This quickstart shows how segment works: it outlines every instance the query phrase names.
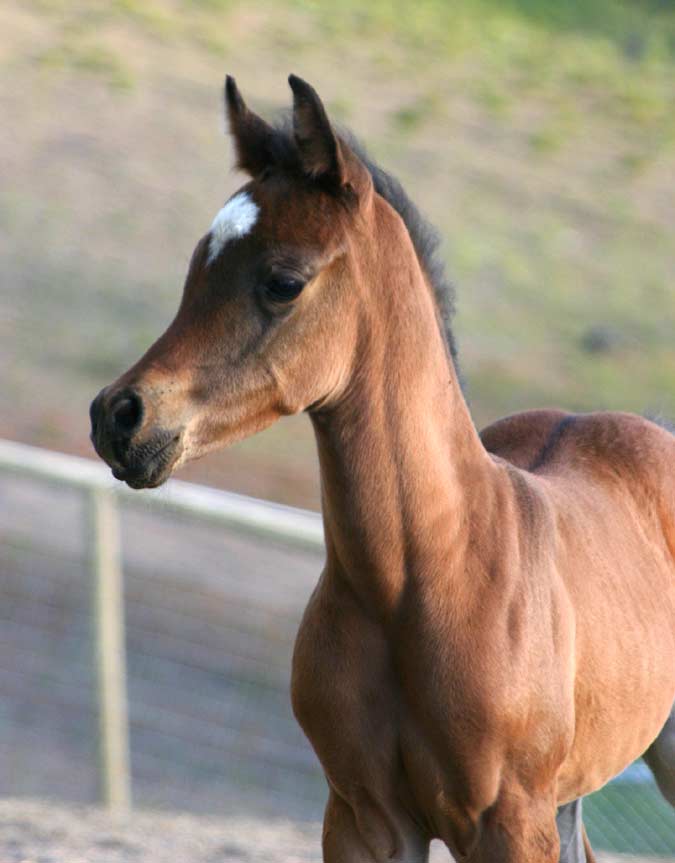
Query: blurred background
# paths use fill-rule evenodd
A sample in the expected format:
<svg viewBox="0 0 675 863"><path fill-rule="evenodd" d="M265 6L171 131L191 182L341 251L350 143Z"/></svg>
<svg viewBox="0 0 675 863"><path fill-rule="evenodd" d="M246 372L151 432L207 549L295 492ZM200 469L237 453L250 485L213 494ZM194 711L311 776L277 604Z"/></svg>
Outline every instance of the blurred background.
<svg viewBox="0 0 675 863"><path fill-rule="evenodd" d="M230 143L223 134L221 87L225 72L234 74L249 105L269 119L291 103L286 75L292 70L315 85L335 120L352 128L442 233L449 271L457 286L456 330L467 393L477 426L521 408L552 405L578 410L610 407L675 418L675 4L670 0L371 0L263 0L245 3L234 0L3 0L0 10L0 382L0 437L91 458L87 411L90 398L141 355L174 315L192 248L241 179L233 173ZM240 812L317 822L326 793L315 760L291 718L287 690L291 646L297 622L321 567L321 555L158 512L148 502L132 511L122 506L134 792L138 805L215 813ZM90 575L86 557L86 506L80 494L0 472L0 793L87 802L97 799L95 695L91 657ZM310 423L301 416L183 470L181 478L315 510L319 504L318 474ZM675 819L639 764L588 803L592 841L610 851L675 858Z"/></svg>

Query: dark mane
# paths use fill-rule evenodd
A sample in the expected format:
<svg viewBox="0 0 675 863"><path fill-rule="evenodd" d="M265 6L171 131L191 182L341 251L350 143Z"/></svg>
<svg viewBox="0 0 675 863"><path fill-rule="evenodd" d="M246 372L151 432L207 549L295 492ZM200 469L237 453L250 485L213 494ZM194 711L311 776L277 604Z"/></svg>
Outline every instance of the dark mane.
<svg viewBox="0 0 675 863"><path fill-rule="evenodd" d="M441 329L453 361L457 364L457 351L452 325L455 308L455 292L452 284L447 277L439 249L441 240L438 232L422 215L417 207L410 199L398 180L378 166L368 155L364 147L349 130L340 128L339 136L352 150L366 166L372 177L375 189L398 213L406 226L421 265L433 289L439 316ZM299 170L299 157L293 135L290 117L284 117L274 126L272 139L268 141L268 150L274 163L290 170Z"/></svg>
<svg viewBox="0 0 675 863"><path fill-rule="evenodd" d="M437 230L421 213L417 207L410 199L399 181L372 161L363 147L349 132L345 133L341 131L341 135L366 166L372 176L375 189L398 213L406 226L421 265L433 289L442 329L452 360L456 365L457 357L456 343L452 327L452 321L455 310L455 288L446 276L444 263L439 250L441 239Z"/></svg>

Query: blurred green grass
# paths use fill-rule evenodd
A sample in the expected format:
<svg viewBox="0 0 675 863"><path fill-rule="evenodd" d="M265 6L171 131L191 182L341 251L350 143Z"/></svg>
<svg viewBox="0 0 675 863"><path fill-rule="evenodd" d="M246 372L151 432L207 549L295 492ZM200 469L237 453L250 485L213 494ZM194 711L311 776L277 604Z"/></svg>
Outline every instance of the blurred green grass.
<svg viewBox="0 0 675 863"><path fill-rule="evenodd" d="M190 250L234 181L226 178L228 159L217 132L218 92L224 71L234 72L253 106L267 115L288 102L283 76L293 70L314 82L337 119L350 125L385 167L395 173L442 233L450 272L457 285L460 358L474 415L479 426L516 409L555 404L576 410L606 408L675 415L675 247L675 3L655 0L431 0L333 4L311 0L115 0L104 4L90 0L15 0L8 5L1 95L6 116L16 117L8 147L11 167L0 191L0 257L6 275L0 301L17 308L18 325L5 329L6 386L0 398L0 433L86 452L86 403L93 392L130 364L173 315ZM193 476L298 503L319 504L309 425L293 421L193 469Z"/></svg>

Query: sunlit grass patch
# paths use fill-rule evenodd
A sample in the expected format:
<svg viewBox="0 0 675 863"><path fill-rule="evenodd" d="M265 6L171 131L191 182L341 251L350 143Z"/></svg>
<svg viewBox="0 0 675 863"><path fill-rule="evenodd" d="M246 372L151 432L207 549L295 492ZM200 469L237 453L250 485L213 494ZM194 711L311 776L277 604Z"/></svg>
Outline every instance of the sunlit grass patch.
<svg viewBox="0 0 675 863"><path fill-rule="evenodd" d="M45 66L70 70L76 72L81 72L103 78L111 88L119 90L130 90L134 85L135 80L133 74L125 62L114 52L102 46L89 42L83 43L72 41L68 41L63 43L55 45L38 56L39 63Z"/></svg>

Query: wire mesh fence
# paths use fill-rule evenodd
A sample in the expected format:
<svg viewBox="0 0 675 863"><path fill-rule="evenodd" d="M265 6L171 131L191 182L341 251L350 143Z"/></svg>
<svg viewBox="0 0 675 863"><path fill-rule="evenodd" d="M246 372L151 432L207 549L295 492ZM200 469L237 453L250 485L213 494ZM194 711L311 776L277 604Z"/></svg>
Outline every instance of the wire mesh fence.
<svg viewBox="0 0 675 863"><path fill-rule="evenodd" d="M133 793L136 806L264 816L281 815L304 821L320 820L327 790L317 762L292 716L288 691L293 640L303 609L323 564L320 553L251 537L175 514L121 504ZM84 532L86 505L82 493L0 473L0 720L0 793L93 802L98 797L96 695L92 657L91 589ZM592 841L598 849L675 860L675 814L660 796L646 768L636 765L585 803L585 818Z"/></svg>

